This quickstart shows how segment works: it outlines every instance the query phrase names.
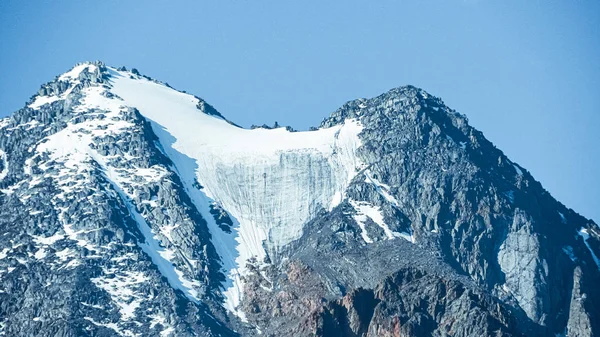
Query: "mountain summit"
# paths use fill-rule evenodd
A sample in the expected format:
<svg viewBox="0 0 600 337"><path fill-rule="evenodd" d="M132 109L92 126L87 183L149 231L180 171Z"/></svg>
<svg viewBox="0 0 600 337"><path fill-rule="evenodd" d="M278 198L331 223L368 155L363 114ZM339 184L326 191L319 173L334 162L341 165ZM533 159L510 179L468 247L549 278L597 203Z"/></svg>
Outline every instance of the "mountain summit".
<svg viewBox="0 0 600 337"><path fill-rule="evenodd" d="M412 86L399 87L377 97L348 102L311 131L295 132L286 127L243 129L225 118L208 103L137 72L96 62L80 64L43 86L22 109L0 123L0 335L13 336L475 336L592 336L600 334L600 230L596 224L556 201L525 169L509 159L478 131L469 126L466 117L445 106L442 100Z"/></svg>

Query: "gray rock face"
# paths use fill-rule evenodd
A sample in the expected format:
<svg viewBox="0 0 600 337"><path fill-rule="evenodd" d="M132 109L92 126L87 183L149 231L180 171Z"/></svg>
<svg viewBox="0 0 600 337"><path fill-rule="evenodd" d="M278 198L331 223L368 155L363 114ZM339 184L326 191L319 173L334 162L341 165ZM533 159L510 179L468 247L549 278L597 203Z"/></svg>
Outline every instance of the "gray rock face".
<svg viewBox="0 0 600 337"><path fill-rule="evenodd" d="M576 267L574 272L573 281L573 286L567 331L568 336L584 337L593 336L591 319L585 307L591 305L588 300L587 295L581 291L581 281L582 273L580 268Z"/></svg>
<svg viewBox="0 0 600 337"><path fill-rule="evenodd" d="M365 335L370 336L442 336L446 335L461 336L518 336L516 325L507 310L498 303L482 293L466 288L458 282L433 277L413 269L403 269L386 279L372 291L361 289L351 291L340 300L327 304L320 315L318 324L322 335L333 336Z"/></svg>
<svg viewBox="0 0 600 337"><path fill-rule="evenodd" d="M600 265L600 231L597 225L556 201L525 169L512 162L478 131L469 126L466 117L445 106L441 100L411 86L394 89L378 97L348 102L320 124L324 129L354 118L362 125L358 158L363 165L350 183L338 205L332 208L308 199L313 216L303 227L301 237L261 260L248 260L238 315L224 309L225 290L230 283L215 241L207 223L230 235L237 233L236 220L216 199L203 214L156 134L159 130L136 109L122 105L109 84L115 70L99 62L83 64L43 86L22 109L0 123L0 336L254 336L546 336L550 335L593 336L600 332ZM211 105L199 99L198 112L224 119ZM296 156L283 152L279 164L293 167ZM332 181L311 181L311 187L332 185ZM136 71L129 74L162 85ZM106 101L90 99L99 90ZM204 189L196 180L191 189ZM278 193L270 193L275 204Z"/></svg>
<svg viewBox="0 0 600 337"><path fill-rule="evenodd" d="M498 260L501 269L504 273L506 282L503 286L505 290L513 294L520 306L533 321L540 322L544 318L539 316L547 304L548 298L548 294L546 284L546 279L548 276L548 267L546 261L540 261L539 241L536 234L531 232L531 223L527 220L526 216L516 209L513 223L505 240L500 247L498 254Z"/></svg>

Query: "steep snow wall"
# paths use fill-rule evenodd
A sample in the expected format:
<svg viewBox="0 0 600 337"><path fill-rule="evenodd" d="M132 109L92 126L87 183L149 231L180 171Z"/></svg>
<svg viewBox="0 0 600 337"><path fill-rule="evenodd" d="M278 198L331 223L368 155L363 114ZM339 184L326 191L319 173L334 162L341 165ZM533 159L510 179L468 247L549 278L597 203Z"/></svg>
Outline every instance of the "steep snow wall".
<svg viewBox="0 0 600 337"><path fill-rule="evenodd" d="M111 92L123 99L123 105L136 108L151 124L160 141L164 152L170 157L186 186L189 194L209 223L214 242L230 278L225 293L228 299L228 308L234 311L241 296L242 287L239 275L243 274L246 261L252 257L261 262L268 252L272 257L284 245L301 236L303 225L322 207L330 210L340 202L350 181L362 167L355 153L360 144L358 136L362 129L358 122L349 119L341 125L309 132L289 132L283 128L247 130L233 125L219 117L206 114L197 107L199 100L193 96L179 92L162 84L128 72L111 69ZM232 235L222 231L214 222L209 211L209 205L215 201L235 218Z"/></svg>

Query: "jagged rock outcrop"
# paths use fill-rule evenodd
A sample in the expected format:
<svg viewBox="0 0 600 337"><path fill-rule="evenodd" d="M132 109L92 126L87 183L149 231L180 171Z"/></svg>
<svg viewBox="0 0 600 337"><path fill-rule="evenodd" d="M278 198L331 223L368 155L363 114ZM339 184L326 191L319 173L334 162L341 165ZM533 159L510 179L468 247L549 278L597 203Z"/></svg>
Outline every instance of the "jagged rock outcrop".
<svg viewBox="0 0 600 337"><path fill-rule="evenodd" d="M488 336L521 336L518 326L508 307L471 283L463 283L460 276L451 273L435 275L413 267L405 267L385 278L372 289L358 288L350 290L341 297L332 294L328 285L315 270L298 261L287 264L287 273L273 279L264 276L270 272L257 273L255 283L246 289L248 297L246 312L250 313L250 317L258 317L262 314L270 318L251 322L258 326L263 334L269 336L287 335L304 336L467 336L483 335Z"/></svg>
<svg viewBox="0 0 600 337"><path fill-rule="evenodd" d="M386 279L372 291L361 289L351 291L340 300L327 304L320 315L321 329L318 333L325 336L442 336L446 335L459 336L519 336L514 320L507 309L484 293L468 288L455 280L446 280L426 274L414 269L403 269Z"/></svg>
<svg viewBox="0 0 600 337"><path fill-rule="evenodd" d="M574 271L573 280L573 285L570 308L569 309L569 318L566 331L568 336L577 337L587 337L594 336L592 328L592 319L590 316L589 311L586 307L592 306L586 294L582 292L581 286L582 280L582 272L580 267L576 267Z"/></svg>

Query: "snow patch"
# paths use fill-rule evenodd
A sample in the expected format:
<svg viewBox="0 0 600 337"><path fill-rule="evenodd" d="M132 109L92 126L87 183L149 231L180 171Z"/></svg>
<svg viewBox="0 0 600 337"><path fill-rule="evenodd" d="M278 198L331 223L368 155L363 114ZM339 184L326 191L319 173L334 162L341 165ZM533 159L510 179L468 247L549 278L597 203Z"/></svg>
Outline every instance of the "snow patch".
<svg viewBox="0 0 600 337"><path fill-rule="evenodd" d="M51 245L58 241L64 239L65 235L57 233L49 237L44 237L40 236L32 235L34 242L44 245Z"/></svg>
<svg viewBox="0 0 600 337"><path fill-rule="evenodd" d="M10 251L10 249L6 248L5 248L1 251L0 252L0 260L5 259Z"/></svg>
<svg viewBox="0 0 600 337"><path fill-rule="evenodd" d="M41 106L52 103L59 100L65 97L61 96L51 95L53 96L37 96L35 100L30 105L29 103L29 107L35 110L39 109Z"/></svg>
<svg viewBox="0 0 600 337"><path fill-rule="evenodd" d="M357 202L353 200L350 200L351 205L353 206L357 213L355 216L355 220L358 222L364 222L367 216L370 219L383 229L388 239L394 239L394 234L384 222L380 207L371 205L365 202Z"/></svg>
<svg viewBox="0 0 600 337"><path fill-rule="evenodd" d="M523 174L522 170L517 166L519 165L513 164L513 166L518 176L522 176Z"/></svg>
<svg viewBox="0 0 600 337"><path fill-rule="evenodd" d="M342 194L340 191L336 191L332 199L331 203L329 207L330 210L334 208L340 204L342 200Z"/></svg>
<svg viewBox="0 0 600 337"><path fill-rule="evenodd" d="M359 226L361 230L361 235L363 239L366 243L373 243L373 241L368 235L366 228L367 215L362 212L358 202L356 202L352 200L350 200L350 202L354 208L356 212L353 216L354 220L356 221Z"/></svg>
<svg viewBox="0 0 600 337"><path fill-rule="evenodd" d="M512 190L510 191L505 192L506 197L509 199L510 203L514 203L514 191Z"/></svg>
<svg viewBox="0 0 600 337"><path fill-rule="evenodd" d="M373 177L371 172L367 168L364 172L365 177L365 181L366 181L374 185L375 185L377 191L380 195L384 197L384 199L393 204L394 206L399 207L399 204L396 198L391 195L390 190L390 186L387 185L381 182L377 179Z"/></svg>
<svg viewBox="0 0 600 337"><path fill-rule="evenodd" d="M572 247L570 246L564 246L562 249L569 257L573 262L576 262L577 259L575 255Z"/></svg>
<svg viewBox="0 0 600 337"><path fill-rule="evenodd" d="M413 235L403 232L394 232L397 236L402 238L414 244L415 243L416 243L415 237Z"/></svg>
<svg viewBox="0 0 600 337"><path fill-rule="evenodd" d="M600 269L600 260L595 254L588 242L587 242L590 237L590 235L587 228L582 228L578 231L578 235L581 236L586 246L590 252L593 259L599 269Z"/></svg>
<svg viewBox="0 0 600 337"><path fill-rule="evenodd" d="M559 210L558 213L561 218L561 222L564 224L568 223L567 222L566 218L563 213L562 214Z"/></svg>
<svg viewBox="0 0 600 337"><path fill-rule="evenodd" d="M89 317L84 317L84 319L97 326L108 328L114 331L120 336L137 336L128 330L121 330L117 324L115 323L101 323L94 320L93 318Z"/></svg>
<svg viewBox="0 0 600 337"><path fill-rule="evenodd" d="M414 244L414 238L410 234L392 231L384 221L383 215L380 207L372 205L366 202L349 200L350 204L352 205L356 212L353 217L361 229L361 235L367 244L373 242L368 236L366 232L366 221L368 217L383 230L388 240L391 240L397 238L402 238Z"/></svg>
<svg viewBox="0 0 600 337"><path fill-rule="evenodd" d="M172 238L171 234L173 230L179 227L178 223L173 225L166 225L161 227L160 230L161 234L163 234L169 241L173 242L173 238Z"/></svg>
<svg viewBox="0 0 600 337"><path fill-rule="evenodd" d="M45 249L46 248L39 248L34 255L35 258L39 260L40 260L46 257L47 253Z"/></svg>
<svg viewBox="0 0 600 337"><path fill-rule="evenodd" d="M9 173L8 162L6 153L2 150L0 148L0 159L2 162L2 169L0 172L0 181L4 179L8 174Z"/></svg>
<svg viewBox="0 0 600 337"><path fill-rule="evenodd" d="M10 124L10 117L6 117L4 118L0 118L0 130L4 128Z"/></svg>
<svg viewBox="0 0 600 337"><path fill-rule="evenodd" d="M67 72L59 76L58 80L65 81L70 80L77 79L81 73L82 72L86 69L90 72L94 72L96 70L96 66L92 64L88 63L85 63L77 65Z"/></svg>
<svg viewBox="0 0 600 337"><path fill-rule="evenodd" d="M163 329L160 333L160 337L167 337L172 336L175 330L171 325L167 323L166 319L163 315L157 314L151 314L147 316L151 318L150 325L150 329L154 329L154 327L158 324L160 324L163 328Z"/></svg>
<svg viewBox="0 0 600 337"><path fill-rule="evenodd" d="M70 93L71 93L75 86L78 82L71 84L69 88L59 95L51 95L47 96L37 95L35 99L32 103L27 106L30 108L36 110L45 105L61 100L65 100ZM33 126L29 127L30 130Z"/></svg>
<svg viewBox="0 0 600 337"><path fill-rule="evenodd" d="M92 304L85 302L79 302L83 305L87 307L89 307L97 309L104 310L104 307L100 305Z"/></svg>
<svg viewBox="0 0 600 337"><path fill-rule="evenodd" d="M73 250L69 248L66 248L62 250L55 253L55 254L61 261L65 261L69 258L75 257L76 256L76 252Z"/></svg>
<svg viewBox="0 0 600 337"><path fill-rule="evenodd" d="M387 201L396 207L400 207L398 200L390 194L391 189L390 186L383 183L374 177L368 168L364 172L365 177L365 181L370 183L374 185L378 193ZM400 237L412 243L416 242L415 238L412 234L403 232L393 232L389 230L388 226L382 227L384 226L378 223L384 230L389 239L390 238ZM383 223L383 220L380 221ZM375 219L373 219L376 223Z"/></svg>
<svg viewBox="0 0 600 337"><path fill-rule="evenodd" d="M97 287L106 291L110 295L112 300L119 308L121 319L125 321L129 320L135 316L135 311L140 305L144 298L142 294L138 292L143 286L142 284L150 279L141 272L103 268L103 276L90 279Z"/></svg>
<svg viewBox="0 0 600 337"><path fill-rule="evenodd" d="M18 190L21 185L25 183L25 180L22 180L13 185L9 186L5 189L0 189L0 193L1 192L4 194L9 195L13 194L16 190Z"/></svg>

